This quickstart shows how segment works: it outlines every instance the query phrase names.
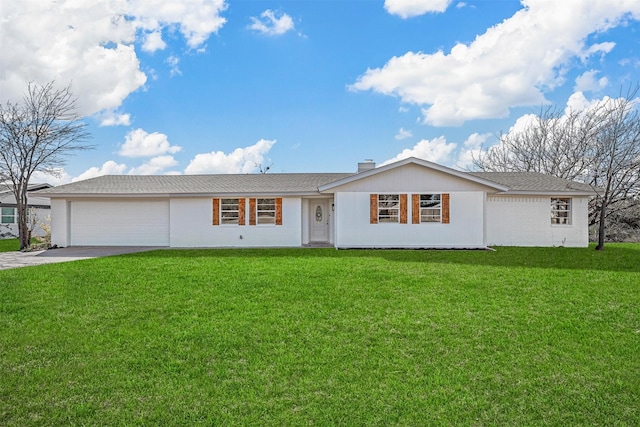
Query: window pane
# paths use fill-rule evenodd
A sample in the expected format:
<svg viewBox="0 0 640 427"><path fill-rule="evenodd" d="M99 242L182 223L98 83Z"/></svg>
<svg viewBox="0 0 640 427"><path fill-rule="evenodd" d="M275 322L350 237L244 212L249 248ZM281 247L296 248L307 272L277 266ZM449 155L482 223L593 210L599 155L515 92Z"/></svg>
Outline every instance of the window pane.
<svg viewBox="0 0 640 427"><path fill-rule="evenodd" d="M382 194L378 196L378 204L379 208L399 208L399 196L398 194L390 195L384 195Z"/></svg>
<svg viewBox="0 0 640 427"><path fill-rule="evenodd" d="M15 209L13 208L2 208L1 211L1 223L4 224L11 224L15 222Z"/></svg>
<svg viewBox="0 0 640 427"><path fill-rule="evenodd" d="M571 198L551 198L551 224L560 224L571 225Z"/></svg>
<svg viewBox="0 0 640 427"><path fill-rule="evenodd" d="M421 209L420 213L421 221L422 222L440 222L441 219L440 214L440 209L430 209L426 208L428 209Z"/></svg>
<svg viewBox="0 0 640 427"><path fill-rule="evenodd" d="M266 212L262 211L264 212L259 212L257 218L257 223L260 224L275 224L275 211L271 212Z"/></svg>

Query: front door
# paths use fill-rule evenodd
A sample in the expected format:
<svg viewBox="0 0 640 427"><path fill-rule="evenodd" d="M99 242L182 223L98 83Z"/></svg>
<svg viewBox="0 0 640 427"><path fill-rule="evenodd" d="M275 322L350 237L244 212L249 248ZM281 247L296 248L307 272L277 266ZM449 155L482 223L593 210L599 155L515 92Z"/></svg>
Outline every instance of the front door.
<svg viewBox="0 0 640 427"><path fill-rule="evenodd" d="M329 242L329 214L328 210L329 204L327 200L310 200L310 242Z"/></svg>

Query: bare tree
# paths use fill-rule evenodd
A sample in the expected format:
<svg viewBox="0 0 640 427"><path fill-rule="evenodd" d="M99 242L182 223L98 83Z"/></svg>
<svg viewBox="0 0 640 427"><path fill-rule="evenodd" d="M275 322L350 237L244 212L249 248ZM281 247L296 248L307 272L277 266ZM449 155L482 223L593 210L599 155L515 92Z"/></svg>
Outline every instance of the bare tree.
<svg viewBox="0 0 640 427"><path fill-rule="evenodd" d="M598 225L598 239L597 250L603 250L606 234L607 218L621 210L630 209L637 205L640 192L640 114L636 97L640 87L636 86L615 99L606 99L583 110L575 111L566 111L556 108L542 109L532 122L522 130L500 135L500 143L481 152L473 161L475 168L486 171L508 171L539 172L567 179L580 181L590 184L598 194L590 205L590 225Z"/></svg>
<svg viewBox="0 0 640 427"><path fill-rule="evenodd" d="M30 241L30 233L27 221L27 198L28 184L34 172L39 171L54 175L58 174L57 169L65 164L66 157L78 151L93 148L83 143L89 138L85 123L81 122L80 117L76 111L76 99L73 95L70 86L60 89L54 88L54 81L44 85L29 83L22 102L7 101L5 105L0 104L0 180L7 183L16 198L20 250L28 249Z"/></svg>

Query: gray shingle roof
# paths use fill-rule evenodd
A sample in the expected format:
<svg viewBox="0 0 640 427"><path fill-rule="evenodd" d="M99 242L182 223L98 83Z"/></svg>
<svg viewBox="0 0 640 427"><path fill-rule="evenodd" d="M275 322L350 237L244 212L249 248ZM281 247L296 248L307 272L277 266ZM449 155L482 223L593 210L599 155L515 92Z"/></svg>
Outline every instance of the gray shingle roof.
<svg viewBox="0 0 640 427"><path fill-rule="evenodd" d="M356 175L351 173L282 173L280 174L222 174L200 175L108 175L37 191L32 196L104 196L137 195L142 196L199 195L222 195L226 194L241 195L305 195L318 194L318 187ZM546 193L587 194L596 194L589 185L538 173L521 172L466 172L471 176L489 181L508 188L507 193L525 193L542 194Z"/></svg>
<svg viewBox="0 0 640 427"><path fill-rule="evenodd" d="M149 175L145 176L133 175L108 175L63 185L49 189L38 191L38 195L159 195L171 195L238 194L298 194L317 193L319 186L352 175L343 173L293 173L291 174L223 174L201 175Z"/></svg>
<svg viewBox="0 0 640 427"><path fill-rule="evenodd" d="M495 182L509 187L509 192L541 192L594 193L594 190L587 184L581 183L539 173L531 172L470 172L468 174L481 178Z"/></svg>

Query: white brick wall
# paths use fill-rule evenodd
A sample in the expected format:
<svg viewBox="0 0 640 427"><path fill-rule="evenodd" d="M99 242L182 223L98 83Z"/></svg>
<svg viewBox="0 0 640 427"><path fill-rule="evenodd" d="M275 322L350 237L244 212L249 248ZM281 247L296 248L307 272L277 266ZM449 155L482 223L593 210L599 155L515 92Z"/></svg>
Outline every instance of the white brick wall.
<svg viewBox="0 0 640 427"><path fill-rule="evenodd" d="M487 245L506 246L557 246L584 247L588 246L588 197L572 197L572 225L552 225L550 220L551 212L550 197L532 196L489 196L487 200L486 219L486 235Z"/></svg>

